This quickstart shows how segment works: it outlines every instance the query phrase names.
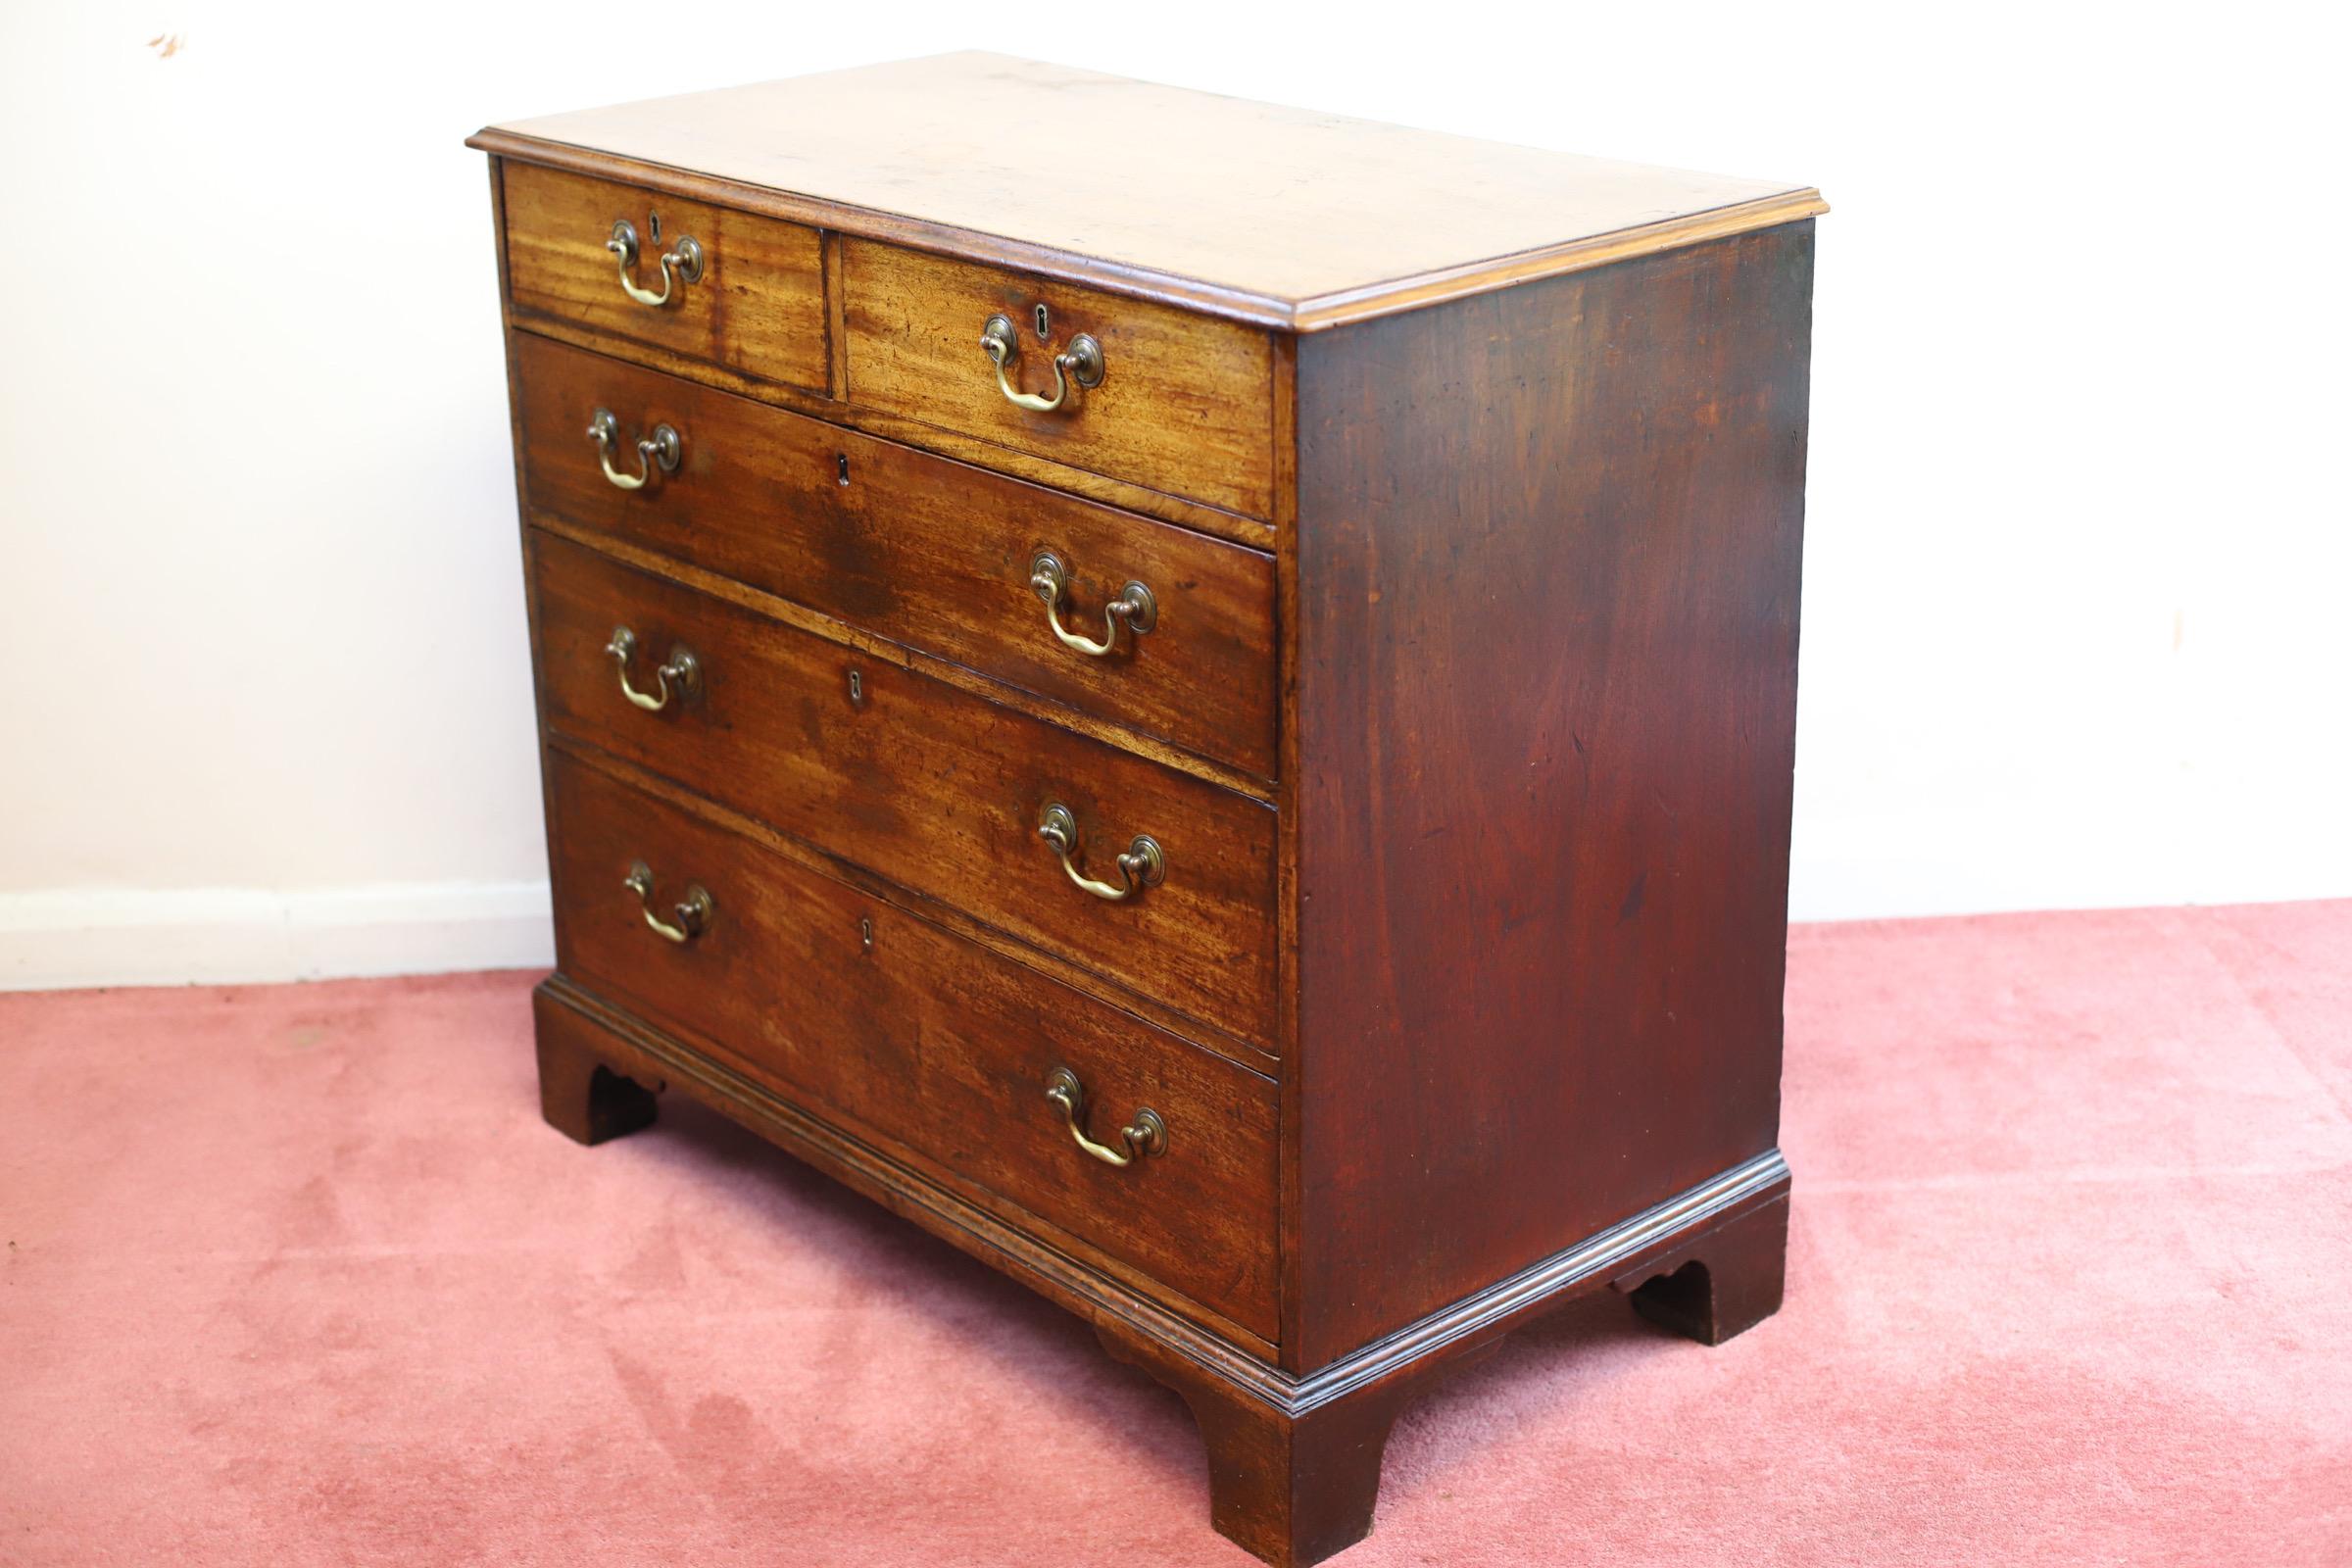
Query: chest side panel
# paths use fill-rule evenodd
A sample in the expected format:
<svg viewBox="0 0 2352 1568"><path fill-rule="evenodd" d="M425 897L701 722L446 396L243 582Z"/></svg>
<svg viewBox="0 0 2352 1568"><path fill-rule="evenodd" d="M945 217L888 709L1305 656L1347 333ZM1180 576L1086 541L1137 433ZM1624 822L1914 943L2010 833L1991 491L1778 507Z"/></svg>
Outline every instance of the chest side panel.
<svg viewBox="0 0 2352 1568"><path fill-rule="evenodd" d="M1309 1370L1772 1147L1777 1133L1813 242L1809 220L1315 335L1299 341L1298 535L1298 1323L1294 1366Z"/></svg>

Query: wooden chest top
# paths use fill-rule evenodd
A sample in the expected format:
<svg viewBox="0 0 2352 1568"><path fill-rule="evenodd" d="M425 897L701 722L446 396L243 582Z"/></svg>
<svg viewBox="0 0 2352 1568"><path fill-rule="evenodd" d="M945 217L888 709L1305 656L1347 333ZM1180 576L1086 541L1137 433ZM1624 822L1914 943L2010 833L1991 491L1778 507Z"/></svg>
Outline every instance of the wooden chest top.
<svg viewBox="0 0 2352 1568"><path fill-rule="evenodd" d="M1303 331L1808 216L1827 209L1811 187L1669 170L1493 143L1185 90L986 53L960 53L494 125L472 145L590 172L644 178L662 169L699 177L706 195L756 211L1157 298L1262 325Z"/></svg>

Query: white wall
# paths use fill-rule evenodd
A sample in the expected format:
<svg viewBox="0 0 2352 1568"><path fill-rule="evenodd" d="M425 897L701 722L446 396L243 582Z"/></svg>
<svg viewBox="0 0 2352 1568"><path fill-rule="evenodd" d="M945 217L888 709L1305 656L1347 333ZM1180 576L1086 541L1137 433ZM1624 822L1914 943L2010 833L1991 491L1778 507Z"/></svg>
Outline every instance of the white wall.
<svg viewBox="0 0 2352 1568"><path fill-rule="evenodd" d="M1168 81L1577 151L1818 182L1837 209L1822 224L1793 911L1800 918L2352 895L2352 739L2347 738L2346 322L2335 46L2244 4L2196 24L2150 22L2166 8L1458 5L1391 15L1250 4L1045 11L924 4L241 5L158 2L0 8L0 219L10 239L0 340L0 985L296 975L546 961L545 893L485 172L460 139L484 122L962 46L1036 53Z"/></svg>

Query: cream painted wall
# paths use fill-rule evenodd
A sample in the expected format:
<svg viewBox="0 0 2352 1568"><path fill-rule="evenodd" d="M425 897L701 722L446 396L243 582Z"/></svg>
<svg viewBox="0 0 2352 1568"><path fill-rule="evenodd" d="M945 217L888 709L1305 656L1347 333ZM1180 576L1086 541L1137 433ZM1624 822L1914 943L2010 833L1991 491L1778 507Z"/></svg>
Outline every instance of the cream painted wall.
<svg viewBox="0 0 2352 1568"><path fill-rule="evenodd" d="M1819 182L1838 209L1822 225L1793 911L1800 918L2352 895L2348 501L2339 474L2348 408L2332 50L2288 24L2306 11L2233 6L2204 25L2150 22L2157 8L1473 5L1337 27L1331 9L1217 4L1041 13L944 5L420 4L393 8L109 3L0 8L0 217L12 241L0 330L0 986L354 973L547 961L549 940L485 176L460 139L482 122L962 46L1035 51L1157 79L1578 151Z"/></svg>

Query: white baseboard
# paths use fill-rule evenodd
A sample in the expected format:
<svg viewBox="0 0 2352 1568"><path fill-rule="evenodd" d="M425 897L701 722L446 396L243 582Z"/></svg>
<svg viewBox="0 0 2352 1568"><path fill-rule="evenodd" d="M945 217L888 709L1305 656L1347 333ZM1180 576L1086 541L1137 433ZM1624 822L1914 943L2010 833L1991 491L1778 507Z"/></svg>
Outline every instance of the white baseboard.
<svg viewBox="0 0 2352 1568"><path fill-rule="evenodd" d="M300 892L222 888L173 891L53 891L0 894L0 990L270 982L553 965L550 887L540 883L404 885Z"/></svg>

